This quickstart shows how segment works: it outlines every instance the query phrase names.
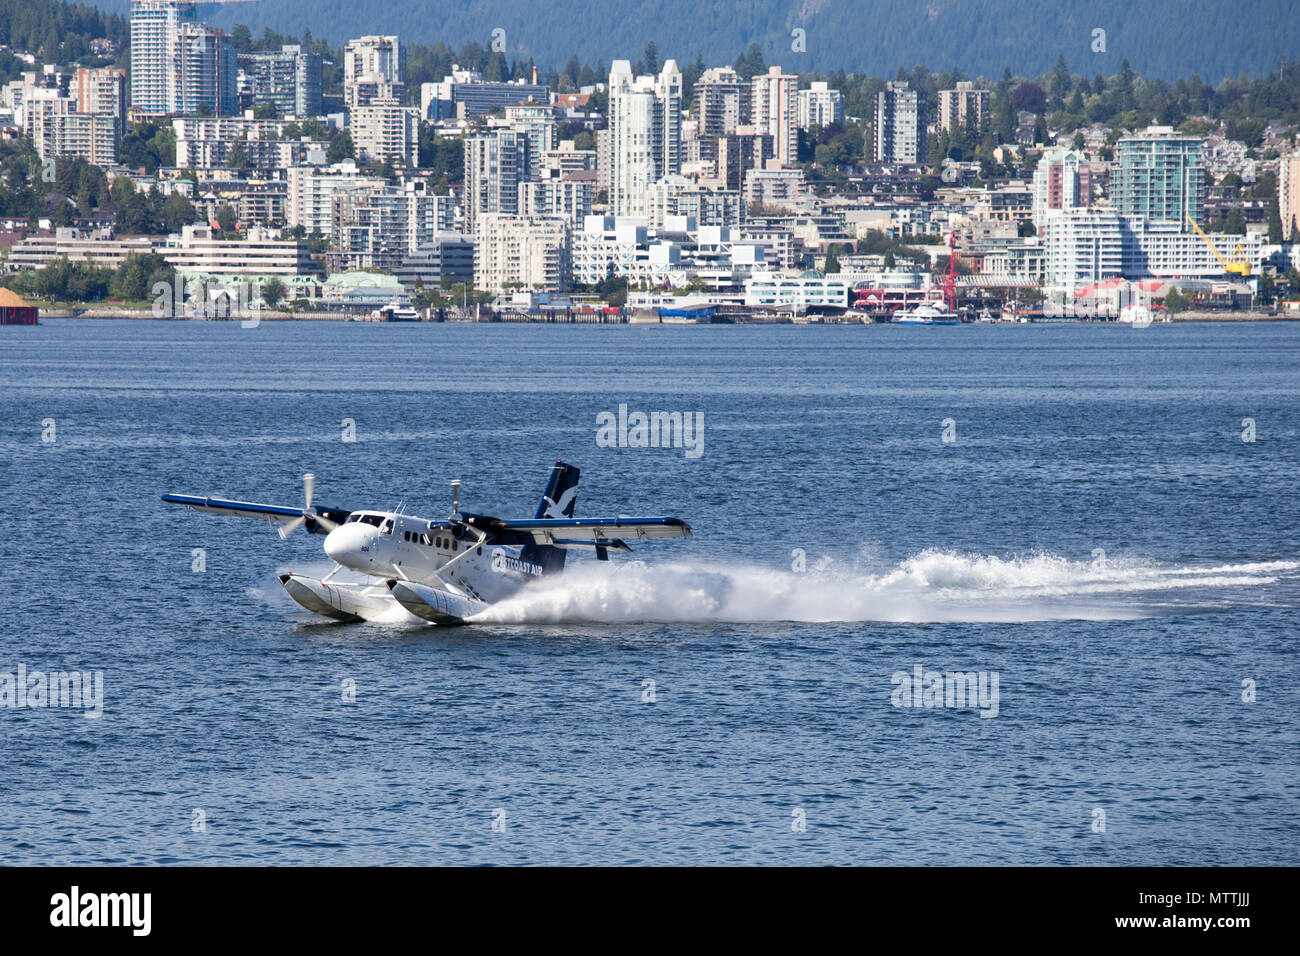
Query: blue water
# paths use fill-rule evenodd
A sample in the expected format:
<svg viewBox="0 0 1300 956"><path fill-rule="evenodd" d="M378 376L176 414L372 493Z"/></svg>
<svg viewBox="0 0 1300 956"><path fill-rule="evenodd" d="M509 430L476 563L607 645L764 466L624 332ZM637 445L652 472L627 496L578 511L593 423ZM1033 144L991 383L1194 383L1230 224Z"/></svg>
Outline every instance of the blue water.
<svg viewBox="0 0 1300 956"><path fill-rule="evenodd" d="M1300 621L1300 324L1007 327L636 327L113 322L49 320L39 328L0 328L0 511L4 539L0 669L103 671L103 717L68 708L0 709L0 845L10 863L473 863L1300 864L1297 625ZM588 558L471 627L441 630L398 619L346 626L315 620L279 590L277 569L327 570L320 537L299 532L285 541L260 522L188 514L158 501L168 490L297 505L303 471L317 474L317 503L447 514L451 478L462 478L465 509L511 516L529 514L557 455L582 466L580 514L674 514L693 523L694 538L649 543L603 566ZM705 451L596 447L595 416L623 402L633 410L703 412ZM948 707L894 707L892 675L915 667L998 675L997 716ZM342 441L343 419L354 419L357 442Z"/></svg>

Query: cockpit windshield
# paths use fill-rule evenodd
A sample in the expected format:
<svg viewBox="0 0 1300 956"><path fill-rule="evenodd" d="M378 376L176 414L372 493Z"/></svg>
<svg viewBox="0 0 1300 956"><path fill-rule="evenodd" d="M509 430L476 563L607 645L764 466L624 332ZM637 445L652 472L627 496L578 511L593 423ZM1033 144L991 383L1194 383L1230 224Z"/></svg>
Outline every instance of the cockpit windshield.
<svg viewBox="0 0 1300 956"><path fill-rule="evenodd" d="M368 524L376 527L380 527L384 521L383 515L365 514L354 514L348 516L345 523L359 522Z"/></svg>

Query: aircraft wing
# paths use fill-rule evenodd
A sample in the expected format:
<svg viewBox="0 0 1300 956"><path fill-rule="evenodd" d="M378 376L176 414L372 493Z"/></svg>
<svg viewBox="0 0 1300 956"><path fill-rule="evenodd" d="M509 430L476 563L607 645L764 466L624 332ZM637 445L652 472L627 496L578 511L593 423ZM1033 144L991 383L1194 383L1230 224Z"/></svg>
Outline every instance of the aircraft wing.
<svg viewBox="0 0 1300 956"><path fill-rule="evenodd" d="M314 533L318 530L324 531L313 519L322 516L334 524L341 523L351 513L344 509L318 507L307 509L297 507L238 501L207 497L173 494L166 494L161 497L164 502L183 506L188 510L231 516L255 518L274 524L287 524L305 518L307 530Z"/></svg>
<svg viewBox="0 0 1300 956"><path fill-rule="evenodd" d="M639 539L663 537L688 537L692 534L690 525L681 519L669 517L617 517L610 518L502 520L496 527L501 531L530 535L536 544L574 548L591 547L597 544L611 544L624 537L634 537Z"/></svg>

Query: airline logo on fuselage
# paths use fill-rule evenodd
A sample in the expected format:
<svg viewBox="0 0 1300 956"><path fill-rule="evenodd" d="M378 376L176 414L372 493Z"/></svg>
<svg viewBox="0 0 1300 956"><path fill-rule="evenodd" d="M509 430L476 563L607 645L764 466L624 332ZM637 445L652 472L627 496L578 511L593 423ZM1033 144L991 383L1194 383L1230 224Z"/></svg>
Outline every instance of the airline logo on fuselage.
<svg viewBox="0 0 1300 956"><path fill-rule="evenodd" d="M543 568L539 565L508 555L503 548L497 548L492 550L491 561L491 568L497 573L518 572L539 576L543 574Z"/></svg>

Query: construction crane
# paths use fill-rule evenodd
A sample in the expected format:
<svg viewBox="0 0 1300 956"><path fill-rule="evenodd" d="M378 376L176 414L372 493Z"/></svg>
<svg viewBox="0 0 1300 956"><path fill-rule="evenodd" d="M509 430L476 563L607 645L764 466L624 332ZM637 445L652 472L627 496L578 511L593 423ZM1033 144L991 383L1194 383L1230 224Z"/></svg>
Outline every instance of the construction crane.
<svg viewBox="0 0 1300 956"><path fill-rule="evenodd" d="M1252 275L1252 264L1239 257L1243 246L1239 242L1233 254L1234 258L1231 262L1224 258L1210 238L1190 216L1186 219L1198 235L1205 243L1226 272L1248 278Z"/></svg>

